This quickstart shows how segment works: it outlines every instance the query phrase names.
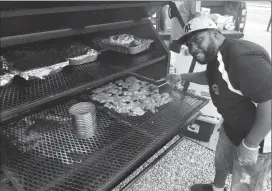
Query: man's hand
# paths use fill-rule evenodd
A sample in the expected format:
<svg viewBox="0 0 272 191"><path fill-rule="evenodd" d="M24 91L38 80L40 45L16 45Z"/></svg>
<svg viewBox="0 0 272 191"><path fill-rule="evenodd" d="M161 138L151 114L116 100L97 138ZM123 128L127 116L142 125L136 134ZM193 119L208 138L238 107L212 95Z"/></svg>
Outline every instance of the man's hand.
<svg viewBox="0 0 272 191"><path fill-rule="evenodd" d="M180 74L169 74L169 75L165 77L166 82L172 87L176 86L178 82L182 81L181 80L181 78Z"/></svg>
<svg viewBox="0 0 272 191"><path fill-rule="evenodd" d="M258 157L259 152L259 148L258 147L256 148L249 148L243 140L242 142L239 146L237 152L238 160L241 165L251 165L256 164Z"/></svg>

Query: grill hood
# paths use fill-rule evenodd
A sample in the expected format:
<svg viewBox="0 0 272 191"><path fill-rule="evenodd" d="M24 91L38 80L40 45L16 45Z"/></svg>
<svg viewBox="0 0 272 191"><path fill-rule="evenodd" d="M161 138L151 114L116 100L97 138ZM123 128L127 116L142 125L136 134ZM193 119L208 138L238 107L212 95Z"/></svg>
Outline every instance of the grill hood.
<svg viewBox="0 0 272 191"><path fill-rule="evenodd" d="M6 46L15 45L18 41L12 39L19 36L52 31L67 30L74 31L70 34L79 34L84 32L87 27L106 25L110 23L133 21L138 21L144 18L147 18L151 16L162 7L168 3L166 2L0 2L0 5L2 9L1 14L1 47ZM102 31L104 27L100 27ZM51 38L55 37L51 34Z"/></svg>

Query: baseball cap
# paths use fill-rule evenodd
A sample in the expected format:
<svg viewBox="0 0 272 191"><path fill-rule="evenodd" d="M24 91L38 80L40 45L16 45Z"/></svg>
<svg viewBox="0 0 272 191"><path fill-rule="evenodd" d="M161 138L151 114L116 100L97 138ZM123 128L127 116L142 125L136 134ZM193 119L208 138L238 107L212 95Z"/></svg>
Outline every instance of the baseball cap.
<svg viewBox="0 0 272 191"><path fill-rule="evenodd" d="M210 29L218 29L217 25L215 24L213 20L207 17L196 17L187 22L185 26L184 25L184 30L185 34L180 38L176 41L180 44L184 44L187 40L189 36L196 32L201 31L207 30Z"/></svg>

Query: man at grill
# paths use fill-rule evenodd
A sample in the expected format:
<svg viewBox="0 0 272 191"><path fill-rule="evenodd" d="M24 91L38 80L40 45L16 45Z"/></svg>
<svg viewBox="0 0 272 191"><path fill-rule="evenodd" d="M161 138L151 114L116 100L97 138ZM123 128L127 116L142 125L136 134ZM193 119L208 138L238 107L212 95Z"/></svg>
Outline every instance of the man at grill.
<svg viewBox="0 0 272 191"><path fill-rule="evenodd" d="M215 106L224 119L217 144L215 155L215 176L213 184L196 184L191 187L191 191L225 191L225 182L228 174L232 173L232 178L231 191L262 191L264 188L264 182L271 169L271 110L272 88L271 62L270 57L263 47L252 42L244 40L240 40L225 38L212 20L206 17L198 17L191 20L185 25L184 30L185 34L177 41L181 44L185 43L188 48L190 53L199 64L206 65L206 71L194 73L176 74L169 74L166 79L170 85L174 85L182 80L204 85L208 85L212 101Z"/></svg>

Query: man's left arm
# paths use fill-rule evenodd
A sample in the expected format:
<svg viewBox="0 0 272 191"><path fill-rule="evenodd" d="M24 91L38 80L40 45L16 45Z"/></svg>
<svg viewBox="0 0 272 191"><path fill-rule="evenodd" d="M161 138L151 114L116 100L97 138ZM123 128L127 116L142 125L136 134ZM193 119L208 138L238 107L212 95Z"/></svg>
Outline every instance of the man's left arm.
<svg viewBox="0 0 272 191"><path fill-rule="evenodd" d="M271 100L265 102L257 104L256 113L255 122L252 128L249 133L246 137L244 141L245 145L251 148L256 148L260 145L261 141L263 141L266 136L271 130Z"/></svg>
<svg viewBox="0 0 272 191"><path fill-rule="evenodd" d="M251 164L256 163L258 155L258 149L260 144L271 130L271 110L272 88L272 84L271 63L267 56L265 56L257 52L252 52L252 53L244 55L239 56L232 65L231 72L235 78L233 78L236 86L239 88L243 95L249 99L253 102L257 104L255 119L254 124L250 131L238 148L238 158L242 164Z"/></svg>

